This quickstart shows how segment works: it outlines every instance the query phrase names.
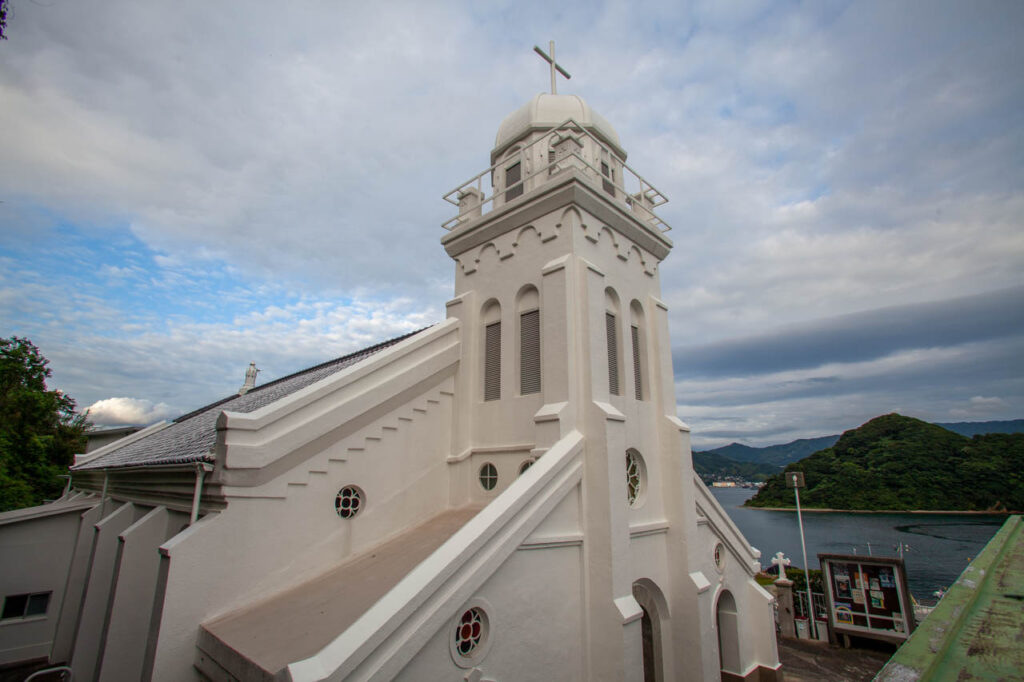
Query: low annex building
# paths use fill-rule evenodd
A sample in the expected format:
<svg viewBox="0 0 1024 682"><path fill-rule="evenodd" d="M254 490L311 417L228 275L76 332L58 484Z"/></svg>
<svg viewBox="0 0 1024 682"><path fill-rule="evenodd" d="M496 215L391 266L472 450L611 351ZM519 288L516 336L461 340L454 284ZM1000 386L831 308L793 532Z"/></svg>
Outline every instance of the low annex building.
<svg viewBox="0 0 1024 682"><path fill-rule="evenodd" d="M71 664L76 680L774 680L779 670L771 597L753 580L759 557L693 472L688 427L677 418L666 306L660 299L659 265L673 247L655 210L666 199L629 167L616 130L576 95L540 94L501 122L489 167L445 197L459 208L440 241L455 264L455 292L442 323L243 392L164 424L153 426L76 459L70 493L54 504L0 515L0 665L41 658Z"/></svg>

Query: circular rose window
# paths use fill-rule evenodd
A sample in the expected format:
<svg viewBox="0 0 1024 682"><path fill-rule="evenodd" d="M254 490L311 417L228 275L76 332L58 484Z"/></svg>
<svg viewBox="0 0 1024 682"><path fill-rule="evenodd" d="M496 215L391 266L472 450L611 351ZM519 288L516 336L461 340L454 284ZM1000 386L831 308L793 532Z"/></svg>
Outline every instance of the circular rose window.
<svg viewBox="0 0 1024 682"><path fill-rule="evenodd" d="M459 618L454 622L450 647L454 662L461 667L471 667L477 664L486 654L490 644L489 639L489 620L487 614L482 606L472 606L463 612Z"/></svg>
<svg viewBox="0 0 1024 682"><path fill-rule="evenodd" d="M342 518L350 518L357 514L363 505L364 499L363 492L356 486L350 485L342 488L337 495L335 502L336 513Z"/></svg>

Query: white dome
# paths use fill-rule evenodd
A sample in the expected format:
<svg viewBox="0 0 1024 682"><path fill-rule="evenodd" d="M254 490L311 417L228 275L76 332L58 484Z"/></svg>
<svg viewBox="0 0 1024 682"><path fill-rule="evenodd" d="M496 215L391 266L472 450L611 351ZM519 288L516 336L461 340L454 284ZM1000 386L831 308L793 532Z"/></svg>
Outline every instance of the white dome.
<svg viewBox="0 0 1024 682"><path fill-rule="evenodd" d="M499 127L492 158L497 157L511 144L533 130L544 130L549 129L571 118L592 132L608 144L625 159L626 155L620 144L618 134L608 121L591 109L582 98L576 95L556 95L544 93L534 96L528 103L505 118Z"/></svg>

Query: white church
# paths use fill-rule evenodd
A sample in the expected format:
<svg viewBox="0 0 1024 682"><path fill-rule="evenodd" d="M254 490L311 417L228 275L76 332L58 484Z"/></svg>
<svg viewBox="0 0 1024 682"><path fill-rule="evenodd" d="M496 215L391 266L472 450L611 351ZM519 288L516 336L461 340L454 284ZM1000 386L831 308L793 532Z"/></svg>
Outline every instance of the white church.
<svg viewBox="0 0 1024 682"><path fill-rule="evenodd" d="M666 198L630 168L616 130L576 95L540 94L500 123L488 168L446 196L459 213L444 225L442 245L455 264L455 290L442 323L262 385L249 380L238 393L169 422L153 426L77 458L64 498L44 506L0 514L0 666L41 660L71 666L75 681L402 680L414 681L781 680L771 596L754 581L759 557L693 472L688 427L676 415L667 308L660 299L659 265L673 247L655 210Z"/></svg>

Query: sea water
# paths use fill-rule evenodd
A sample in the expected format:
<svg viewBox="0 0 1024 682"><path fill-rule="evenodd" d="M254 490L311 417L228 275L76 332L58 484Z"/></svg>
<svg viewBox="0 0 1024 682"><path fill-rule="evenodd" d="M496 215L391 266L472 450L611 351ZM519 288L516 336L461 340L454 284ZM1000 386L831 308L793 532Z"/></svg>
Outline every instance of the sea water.
<svg viewBox="0 0 1024 682"><path fill-rule="evenodd" d="M1006 519L1005 515L971 514L813 512L802 510L808 562L813 570L819 568L817 553L898 556L901 542L910 591L922 603L934 602L934 591L949 587L973 558L977 556ZM712 493L750 543L762 552L761 565L766 568L771 566L771 559L779 550L796 566L804 566L796 511L770 511L739 506L756 492L752 489L736 488L712 488Z"/></svg>

